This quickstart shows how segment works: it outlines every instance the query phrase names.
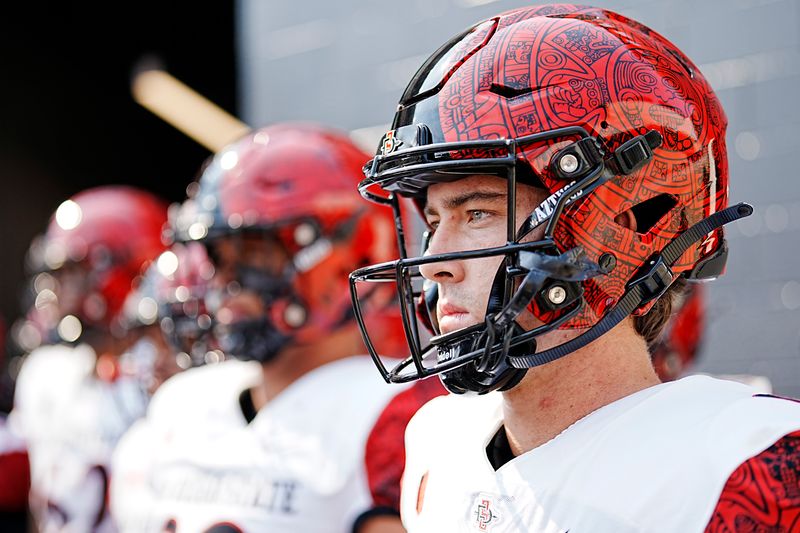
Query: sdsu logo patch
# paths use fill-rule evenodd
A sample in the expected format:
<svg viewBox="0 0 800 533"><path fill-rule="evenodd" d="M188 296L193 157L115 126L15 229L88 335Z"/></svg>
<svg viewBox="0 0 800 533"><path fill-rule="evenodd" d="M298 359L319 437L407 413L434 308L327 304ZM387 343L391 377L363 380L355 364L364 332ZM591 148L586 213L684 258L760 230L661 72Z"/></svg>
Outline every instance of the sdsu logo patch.
<svg viewBox="0 0 800 533"><path fill-rule="evenodd" d="M481 493L475 497L471 511L473 528L476 531L486 532L491 531L494 526L501 522L501 516L497 510L497 506L489 494Z"/></svg>
<svg viewBox="0 0 800 533"><path fill-rule="evenodd" d="M494 519L500 518L495 515L491 505L491 500L486 499L482 499L478 504L474 513L476 517L476 525L479 530L486 531Z"/></svg>
<svg viewBox="0 0 800 533"><path fill-rule="evenodd" d="M480 492L470 494L471 504L461 509L468 509L468 514L462 515L462 519L468 524L467 529L474 532L517 533L532 531L540 533L570 533L570 528L564 528L564 524L560 524L537 502L535 497L528 501L518 500L515 496L497 493ZM602 531L617 531L603 527Z"/></svg>
<svg viewBox="0 0 800 533"><path fill-rule="evenodd" d="M403 142L395 137L396 130L389 130L384 136L381 142L381 151L382 155L387 155L393 152L403 144Z"/></svg>

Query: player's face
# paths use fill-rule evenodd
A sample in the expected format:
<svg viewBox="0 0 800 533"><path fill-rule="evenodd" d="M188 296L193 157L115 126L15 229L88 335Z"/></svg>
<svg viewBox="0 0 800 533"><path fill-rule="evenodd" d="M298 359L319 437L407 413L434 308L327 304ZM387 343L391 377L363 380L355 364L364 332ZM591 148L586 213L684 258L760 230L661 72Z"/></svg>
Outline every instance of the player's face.
<svg viewBox="0 0 800 533"><path fill-rule="evenodd" d="M475 175L453 182L436 184L429 187L424 211L426 220L433 229L427 255L496 247L506 243L507 213L507 183L505 179L486 175ZM448 333L483 321L493 280L502 260L502 255L478 259L446 261L424 265L419 269L424 277L438 284L439 295L436 310L439 326L442 333ZM516 195L516 224L518 228L530 212L546 198L546 192L526 185L518 185ZM544 231L542 227L533 232L529 239L534 240Z"/></svg>
<svg viewBox="0 0 800 533"><path fill-rule="evenodd" d="M281 276L289 260L286 251L276 239L268 234L252 233L243 234L217 240L212 244L215 261L215 275L212 285L222 292L222 297L214 315L220 324L225 325L245 320L263 317L267 312L263 298L243 280L243 271L253 272L263 281Z"/></svg>

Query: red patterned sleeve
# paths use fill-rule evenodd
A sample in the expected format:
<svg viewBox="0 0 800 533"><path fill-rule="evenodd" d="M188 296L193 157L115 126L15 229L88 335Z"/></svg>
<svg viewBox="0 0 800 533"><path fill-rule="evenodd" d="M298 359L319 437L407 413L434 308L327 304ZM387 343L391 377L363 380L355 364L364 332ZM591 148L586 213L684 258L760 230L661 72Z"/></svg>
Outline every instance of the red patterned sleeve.
<svg viewBox="0 0 800 533"><path fill-rule="evenodd" d="M800 431L785 435L768 449L739 466L728 479L711 519L706 529L706 533L779 533L800 531Z"/></svg>
<svg viewBox="0 0 800 533"><path fill-rule="evenodd" d="M379 417L367 440L365 462L367 475L374 508L394 512L399 515L400 493L400 482L405 464L404 436L407 424L419 408L430 399L446 393L438 377L433 377L418 382L393 398Z"/></svg>

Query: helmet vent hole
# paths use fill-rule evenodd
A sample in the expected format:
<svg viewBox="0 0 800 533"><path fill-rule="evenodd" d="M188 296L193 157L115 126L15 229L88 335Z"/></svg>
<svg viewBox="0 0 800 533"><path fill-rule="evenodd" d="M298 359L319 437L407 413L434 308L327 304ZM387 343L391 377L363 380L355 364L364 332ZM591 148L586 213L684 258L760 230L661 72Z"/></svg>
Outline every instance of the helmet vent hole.
<svg viewBox="0 0 800 533"><path fill-rule="evenodd" d="M601 122L600 125L602 129L608 129L609 125L605 120Z"/></svg>
<svg viewBox="0 0 800 533"><path fill-rule="evenodd" d="M493 83L488 91L508 99L515 98L524 95L532 93L534 89L533 87L523 87L517 88L500 85Z"/></svg>
<svg viewBox="0 0 800 533"><path fill-rule="evenodd" d="M636 231L640 234L646 234L667 216L678 203L676 198L668 194L661 194L636 205L630 208L636 221Z"/></svg>

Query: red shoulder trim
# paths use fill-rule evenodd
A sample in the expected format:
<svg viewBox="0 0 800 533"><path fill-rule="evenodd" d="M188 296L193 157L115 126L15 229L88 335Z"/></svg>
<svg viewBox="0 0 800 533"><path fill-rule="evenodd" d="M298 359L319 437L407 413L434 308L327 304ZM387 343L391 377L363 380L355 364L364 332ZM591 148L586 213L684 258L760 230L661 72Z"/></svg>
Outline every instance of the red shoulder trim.
<svg viewBox="0 0 800 533"><path fill-rule="evenodd" d="M367 440L365 462L369 486L374 507L388 507L399 511L400 501L400 482L405 465L404 435L407 424L420 407L434 397L447 394L438 377L434 376L416 383L393 398L387 405L379 417Z"/></svg>
<svg viewBox="0 0 800 533"><path fill-rule="evenodd" d="M800 431L785 435L768 449L739 466L728 479L711 519L706 529L706 533L726 533L741 532L764 533L779 533L800 531Z"/></svg>

